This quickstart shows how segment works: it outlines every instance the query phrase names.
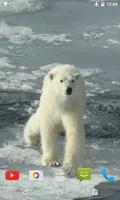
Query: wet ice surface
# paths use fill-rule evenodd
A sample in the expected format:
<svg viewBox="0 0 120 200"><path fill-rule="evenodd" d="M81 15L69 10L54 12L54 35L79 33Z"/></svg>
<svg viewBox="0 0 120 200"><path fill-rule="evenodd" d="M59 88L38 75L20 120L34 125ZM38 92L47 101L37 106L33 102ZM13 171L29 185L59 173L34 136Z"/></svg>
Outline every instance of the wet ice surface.
<svg viewBox="0 0 120 200"><path fill-rule="evenodd" d="M0 0L0 95L0 172L1 176L0 183L0 200L8 199L8 194L10 200L17 199L17 200L25 198L23 191L29 188L29 199L42 200L57 199L59 190L63 191L62 199L73 199L74 197L91 196L91 190L95 185L104 180L100 173L102 167L106 167L109 174L120 176L119 170L120 162L120 58L119 54L120 50L120 7L114 8L95 8L93 1L44 1L21 1L6 1L7 4ZM85 166L93 168L93 175L91 181L81 182L74 178L69 178L62 182L56 182L55 177L58 169L54 168L43 168L41 165L41 151L39 147L29 147L25 145L22 138L24 125L28 118L35 110L38 104L43 78L49 69L55 65L55 63L66 63L76 65L80 70L85 80L87 96L87 103L85 115L85 126L87 138L86 145L86 155ZM11 182L4 181L4 169L19 169L22 173L21 182ZM44 180L40 182L33 182L29 181L28 171L34 169L44 169ZM59 144L60 150L60 156L63 157L63 152L65 139L64 136L60 136Z"/></svg>

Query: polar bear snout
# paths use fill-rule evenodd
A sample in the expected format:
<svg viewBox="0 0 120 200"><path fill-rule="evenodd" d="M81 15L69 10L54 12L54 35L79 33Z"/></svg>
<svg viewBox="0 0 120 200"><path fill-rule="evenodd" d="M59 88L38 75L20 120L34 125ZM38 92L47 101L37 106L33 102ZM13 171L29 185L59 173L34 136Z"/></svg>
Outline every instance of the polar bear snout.
<svg viewBox="0 0 120 200"><path fill-rule="evenodd" d="M66 90L66 95L71 95L72 93L72 88L68 86Z"/></svg>

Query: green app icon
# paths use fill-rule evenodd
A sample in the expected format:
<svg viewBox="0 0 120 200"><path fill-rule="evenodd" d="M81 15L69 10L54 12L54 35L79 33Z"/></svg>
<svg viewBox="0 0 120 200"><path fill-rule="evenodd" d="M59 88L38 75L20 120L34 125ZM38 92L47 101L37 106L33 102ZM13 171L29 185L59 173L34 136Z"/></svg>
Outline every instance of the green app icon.
<svg viewBox="0 0 120 200"><path fill-rule="evenodd" d="M85 180L90 180L91 178L91 168L77 168L76 173L77 177L80 181Z"/></svg>

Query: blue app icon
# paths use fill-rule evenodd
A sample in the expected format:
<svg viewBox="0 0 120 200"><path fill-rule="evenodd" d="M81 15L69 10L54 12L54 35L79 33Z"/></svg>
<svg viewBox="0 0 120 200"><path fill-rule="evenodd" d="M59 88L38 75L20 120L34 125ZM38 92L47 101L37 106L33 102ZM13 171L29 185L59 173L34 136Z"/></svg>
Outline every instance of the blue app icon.
<svg viewBox="0 0 120 200"><path fill-rule="evenodd" d="M107 176L107 169L105 168L103 168L101 172L102 172L103 177L108 181L111 182L115 182L115 176Z"/></svg>

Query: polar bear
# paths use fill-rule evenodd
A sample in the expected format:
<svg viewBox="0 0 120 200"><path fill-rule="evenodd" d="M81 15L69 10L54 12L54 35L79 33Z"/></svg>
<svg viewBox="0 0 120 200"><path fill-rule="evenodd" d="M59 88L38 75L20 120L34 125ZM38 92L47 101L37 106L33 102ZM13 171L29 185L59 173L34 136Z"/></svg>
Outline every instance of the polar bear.
<svg viewBox="0 0 120 200"><path fill-rule="evenodd" d="M36 112L31 117L28 121L25 127L24 132L24 139L27 144L36 145L39 141L41 135L42 153L43 151L42 160L42 164L45 166L56 166L60 165L60 161L58 160L57 153L58 155L57 149L58 143L57 145L58 135L62 130L66 133L66 137L65 152L63 164L63 170L69 175L78 165L79 161L82 163L84 155L85 135L83 118L86 99L85 96L85 91L84 82L79 70L74 66L65 64L61 65L59 64L49 71L44 80L39 106Z"/></svg>

